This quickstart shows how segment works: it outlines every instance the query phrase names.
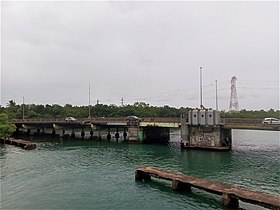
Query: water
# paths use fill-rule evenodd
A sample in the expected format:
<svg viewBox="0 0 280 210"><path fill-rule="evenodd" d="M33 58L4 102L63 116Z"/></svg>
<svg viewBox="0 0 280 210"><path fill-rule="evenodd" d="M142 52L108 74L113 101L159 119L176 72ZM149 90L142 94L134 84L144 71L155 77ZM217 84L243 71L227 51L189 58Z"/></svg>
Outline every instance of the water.
<svg viewBox="0 0 280 210"><path fill-rule="evenodd" d="M104 141L100 142L88 140L73 140L63 141L56 140L38 141L38 149L27 151L8 145L0 145L1 181L1 209L129 209L228 209L223 207L219 196L214 195L195 189L190 192L176 192L171 189L171 183L166 181L154 180L150 182L134 182L134 172L137 167L153 166L162 169L217 181L239 185L255 190L277 195L280 194L279 186L280 178L279 132L249 131L233 130L233 150L229 152L222 152L187 150L181 150L178 143L179 138L176 134L172 134L172 143L165 145L139 145ZM240 209L261 209L263 208L240 202Z"/></svg>

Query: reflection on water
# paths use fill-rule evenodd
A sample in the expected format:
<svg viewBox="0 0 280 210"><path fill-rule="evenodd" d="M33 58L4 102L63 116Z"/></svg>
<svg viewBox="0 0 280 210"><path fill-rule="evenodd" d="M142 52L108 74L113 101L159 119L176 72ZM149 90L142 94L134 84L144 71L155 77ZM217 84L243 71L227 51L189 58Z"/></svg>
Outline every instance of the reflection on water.
<svg viewBox="0 0 280 210"><path fill-rule="evenodd" d="M136 168L148 166L158 167L162 169L222 182L240 185L248 188L273 194L280 194L279 189L280 168L279 163L279 132L249 131L233 130L233 150L229 152L223 152L192 150L181 150L179 142L181 137L177 134L173 134L171 143L164 145L152 145L144 144L140 145L102 141L80 140L40 139L37 149L29 151L7 145L0 147L1 174L1 208L38 209L153 209L224 209L220 201L220 197L197 190L187 193L174 192L170 186L170 182L158 181L143 183L134 182L134 172ZM241 208L256 209L247 204L241 203Z"/></svg>

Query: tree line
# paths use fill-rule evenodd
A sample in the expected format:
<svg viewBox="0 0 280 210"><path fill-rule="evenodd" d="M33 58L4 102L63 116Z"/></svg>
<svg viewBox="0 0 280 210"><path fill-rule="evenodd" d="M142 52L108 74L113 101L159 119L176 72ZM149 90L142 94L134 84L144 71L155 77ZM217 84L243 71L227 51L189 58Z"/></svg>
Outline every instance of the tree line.
<svg viewBox="0 0 280 210"><path fill-rule="evenodd" d="M85 118L89 117L89 112L91 117L125 117L130 115L134 115L140 117L180 117L182 113L186 113L192 108L186 107L176 108L167 106L167 105L159 107L150 105L143 102L137 102L132 105L117 106L113 104L109 105L103 104L97 104L93 106L90 106L90 113L88 106L74 106L70 104L67 104L63 106L58 104L49 105L49 104L44 105L28 104L17 104L11 99L5 107L0 107L0 113L4 113L8 115L10 119L13 118L19 119L23 118L23 113L25 118L64 118L70 116L77 118ZM280 114L280 111L272 109L266 111L264 110L246 110L244 109L237 113L232 113L224 111L221 111L221 117L226 118L252 118L259 119L267 117L272 117L279 118Z"/></svg>

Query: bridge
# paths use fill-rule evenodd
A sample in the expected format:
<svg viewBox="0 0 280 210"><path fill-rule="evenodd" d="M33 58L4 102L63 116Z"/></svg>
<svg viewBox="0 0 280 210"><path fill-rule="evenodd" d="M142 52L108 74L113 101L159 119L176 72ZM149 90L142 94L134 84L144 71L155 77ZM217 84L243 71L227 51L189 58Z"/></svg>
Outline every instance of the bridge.
<svg viewBox="0 0 280 210"><path fill-rule="evenodd" d="M38 119L13 119L9 121L17 126L17 131L24 130L29 134L33 133L34 134L45 133L49 132L53 134L58 134L62 137L66 134L66 130L71 132L71 137L75 137L75 131L81 131L82 139L85 135L85 131L89 131L91 138L92 138L95 131L99 132L96 137L101 138L100 132L104 130L108 132L107 139L110 141L112 129L115 134L117 141L119 137L119 131L123 132L124 141L126 137L128 131L128 138L129 142L137 142L157 140L164 141L168 141L170 136L169 135L169 128L180 128L180 118L142 118L141 120L135 119L128 119L124 117L120 118L82 118L67 120L67 118L54 118L48 119L44 118Z"/></svg>
<svg viewBox="0 0 280 210"><path fill-rule="evenodd" d="M76 120L69 121L64 118L50 118L28 119L12 119L8 122L15 124L19 128L56 128L60 127L71 128L94 128L92 129L101 128L127 128L137 121L131 121L124 117L118 118L79 118ZM236 118L221 118L221 123L225 128L230 129L268 130L280 131L280 125L262 125L262 119ZM136 123L139 123L139 127L158 127L173 128L177 128L181 127L181 119L179 118L148 117L140 119L142 120Z"/></svg>
<svg viewBox="0 0 280 210"><path fill-rule="evenodd" d="M230 150L232 145L232 140L231 129L238 129L271 130L280 131L280 125L263 125L261 119L239 119L219 118L219 112L212 110L195 110L181 116L181 118L166 118L152 117L139 119L117 118L81 118L77 119L71 118L57 118L47 119L43 118L39 119L13 119L9 121L15 124L17 128L16 132L23 131L29 135L32 134L36 135L45 134L59 135L61 137L69 136L74 138L78 131L83 139L87 134L92 138L102 139L102 132L107 134L106 139L110 142L113 133L116 140L122 138L122 139L131 143L150 143L155 142L159 143L164 142L168 142L170 138L170 129L175 128L181 128L181 144L182 148L202 149L225 150Z"/></svg>

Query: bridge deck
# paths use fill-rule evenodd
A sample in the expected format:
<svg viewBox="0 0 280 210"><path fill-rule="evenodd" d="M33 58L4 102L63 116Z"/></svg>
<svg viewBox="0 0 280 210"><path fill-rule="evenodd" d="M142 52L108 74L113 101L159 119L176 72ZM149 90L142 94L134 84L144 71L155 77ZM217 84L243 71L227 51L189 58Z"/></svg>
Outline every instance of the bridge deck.
<svg viewBox="0 0 280 210"><path fill-rule="evenodd" d="M146 167L144 168L140 168L135 171L135 180L149 179L152 177L172 181L172 188L177 189L188 188L193 187L207 191L215 194L222 195L223 204L229 206L233 206L238 207L238 200L241 200L250 203L273 209L280 209L280 197L266 194L227 184L224 184L203 179L169 172L154 168L150 167Z"/></svg>
<svg viewBox="0 0 280 210"><path fill-rule="evenodd" d="M67 121L63 118L59 118L47 119L43 118L39 119L13 119L8 121L17 125L25 124L36 127L37 126L53 127L53 124L57 124L68 127L85 127L91 124L103 126L120 126L125 127L128 121L125 117L115 118L105 118L79 118L75 121ZM263 130L269 130L280 131L280 125L262 125L262 119L254 119L232 118L222 118L221 123L225 128L232 129L240 129ZM159 127L180 127L181 123L181 118L172 118L164 117L166 118L158 117L146 117L148 118L143 118L139 125L142 127L150 126Z"/></svg>

